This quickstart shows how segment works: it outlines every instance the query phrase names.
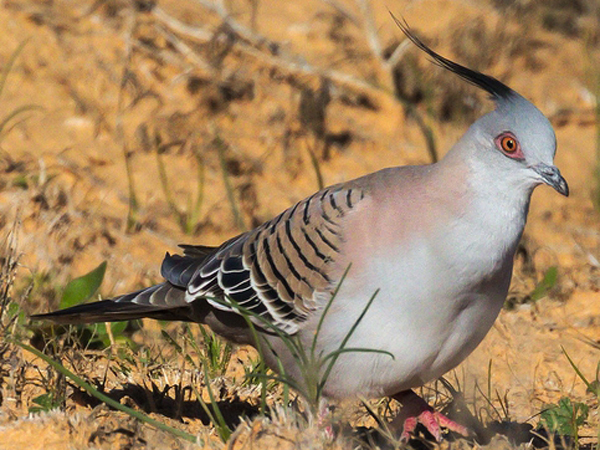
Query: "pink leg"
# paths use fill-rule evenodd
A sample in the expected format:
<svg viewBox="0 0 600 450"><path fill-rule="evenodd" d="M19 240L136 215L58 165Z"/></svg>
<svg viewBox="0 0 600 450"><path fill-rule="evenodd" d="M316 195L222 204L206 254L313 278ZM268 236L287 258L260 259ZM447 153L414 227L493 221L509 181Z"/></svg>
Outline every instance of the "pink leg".
<svg viewBox="0 0 600 450"><path fill-rule="evenodd" d="M441 428L443 427L455 432L464 436L469 436L470 432L466 427L451 420L444 415L434 410L421 398L411 390L407 390L394 395L392 398L396 399L403 405L399 415L392 421L392 427L402 428L401 439L406 442L414 432L419 422L433 435L437 442L441 441L442 433Z"/></svg>
<svg viewBox="0 0 600 450"><path fill-rule="evenodd" d="M329 441L333 441L335 438L335 431L333 427L332 420L332 409L326 399L322 398L320 402L319 407L318 421L318 425L323 431L326 437Z"/></svg>

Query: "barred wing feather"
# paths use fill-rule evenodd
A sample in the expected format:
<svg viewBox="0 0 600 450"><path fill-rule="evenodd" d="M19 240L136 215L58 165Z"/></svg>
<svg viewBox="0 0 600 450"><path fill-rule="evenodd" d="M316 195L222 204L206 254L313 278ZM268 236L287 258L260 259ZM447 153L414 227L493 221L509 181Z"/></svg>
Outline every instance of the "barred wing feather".
<svg viewBox="0 0 600 450"><path fill-rule="evenodd" d="M241 235L227 242L210 254L198 265L191 264L184 270L178 271L170 268L184 265L185 255L168 264L163 274L169 281L188 284L186 298L189 303L203 297L215 308L236 312L236 307L229 299L252 313L250 319L261 327L264 319L290 334L297 332L310 313L318 307L316 294L334 290L339 279L333 269L344 239L341 227L343 219L365 195L360 189L333 187L319 192L297 204L254 230ZM192 270L194 274L187 280Z"/></svg>

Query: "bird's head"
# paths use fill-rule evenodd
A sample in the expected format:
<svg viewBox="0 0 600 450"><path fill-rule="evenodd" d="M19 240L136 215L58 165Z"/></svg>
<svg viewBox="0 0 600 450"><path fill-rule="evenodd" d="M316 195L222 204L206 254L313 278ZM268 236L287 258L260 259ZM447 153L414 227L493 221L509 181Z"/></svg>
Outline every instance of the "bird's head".
<svg viewBox="0 0 600 450"><path fill-rule="evenodd" d="M467 134L474 137L478 149L477 153L480 158L498 170L498 176L506 176L518 181L527 188L532 188L543 183L552 187L561 194L568 196L569 192L568 185L553 162L556 151L556 137L552 126L547 118L530 102L514 91L510 90L505 96L494 97L497 106L495 110L487 114L474 123Z"/></svg>
<svg viewBox="0 0 600 450"><path fill-rule="evenodd" d="M552 126L549 121L534 105L512 89L494 78L456 63L440 55L428 47L413 33L405 22L400 21L394 17L397 25L415 45L428 54L436 64L452 72L472 84L488 92L496 105L496 109L473 123L466 134L451 152L473 153L474 163L485 163L487 171L491 167L499 178L505 177L529 190L542 183L549 185L565 196L569 195L568 185L553 162L556 149L556 137Z"/></svg>

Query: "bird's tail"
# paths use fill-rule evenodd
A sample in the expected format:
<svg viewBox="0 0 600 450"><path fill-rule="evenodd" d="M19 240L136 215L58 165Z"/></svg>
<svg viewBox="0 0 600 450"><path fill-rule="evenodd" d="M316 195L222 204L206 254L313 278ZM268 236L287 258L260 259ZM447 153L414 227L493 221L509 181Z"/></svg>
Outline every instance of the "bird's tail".
<svg viewBox="0 0 600 450"><path fill-rule="evenodd" d="M33 315L30 319L39 320L49 320L56 323L65 324L123 321L144 318L151 318L161 320L175 320L186 321L191 320L191 306L185 301L185 289L174 285L167 281L117 298L80 305L44 314Z"/></svg>

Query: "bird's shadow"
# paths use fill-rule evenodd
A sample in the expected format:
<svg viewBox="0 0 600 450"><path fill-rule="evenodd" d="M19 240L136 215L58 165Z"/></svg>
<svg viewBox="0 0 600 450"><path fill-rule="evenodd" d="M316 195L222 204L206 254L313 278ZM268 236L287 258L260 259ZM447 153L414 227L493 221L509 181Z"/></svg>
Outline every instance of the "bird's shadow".
<svg viewBox="0 0 600 450"><path fill-rule="evenodd" d="M138 408L147 413L157 413L169 418L183 422L187 419L197 419L207 426L212 422L210 417L199 401L192 399L191 387L169 386L160 389L154 384L150 387L131 383L119 388L103 392L120 403L133 403ZM536 449L548 448L551 443L557 450L573 448L573 442L571 436L549 435L543 430L534 428L531 424L507 421L494 421L485 426L467 411L466 408L458 411L445 411L450 418L466 425L473 431L473 436L466 439L479 445L487 445L496 437L503 437L511 444L515 446L525 443ZM251 419L260 413L259 407L234 395L225 400L216 401L216 406L220 411L228 427L233 430L240 424L242 416ZM377 428L357 427L350 432L360 448L396 449L398 441L389 438ZM408 446L416 450L432 450L435 446L433 438L424 427L419 425L415 438L409 441ZM78 404L94 407L103 402L83 391L77 390L70 398ZM443 438L449 441L454 441L463 437L449 432ZM579 445L580 449L591 450L591 445ZM214 411L215 405L208 403L208 408Z"/></svg>
<svg viewBox="0 0 600 450"><path fill-rule="evenodd" d="M445 441L454 442L461 438L478 447L490 444L494 438L504 438L514 448L527 443L530 448L541 449L554 448L558 450L566 450L575 448L572 436L550 435L544 430L535 429L531 424L507 421L501 422L495 421L482 429L472 437L466 438L451 432L443 436ZM355 430L354 438L362 444L362 448L367 449L378 448L382 450L388 450L397 449L398 439L393 440L381 433L379 429L362 427ZM423 426L419 425L416 431L416 437L411 439L408 443L408 447L417 450L432 450L439 447L431 436ZM582 450L592 450L592 444L580 444L578 448Z"/></svg>
<svg viewBox="0 0 600 450"><path fill-rule="evenodd" d="M187 419L199 420L205 425L211 424L211 419L201 403L195 399L190 387L181 387L177 385L170 386L160 389L154 383L150 388L139 384L128 383L119 388L102 392L120 403L131 404L147 413L157 413L169 418L183 422ZM260 413L258 406L242 400L235 395L216 402L207 404L211 412L218 408L226 424L231 429L235 429L243 417L252 418ZM79 404L94 407L103 402L83 391L78 390L71 396L72 400Z"/></svg>

